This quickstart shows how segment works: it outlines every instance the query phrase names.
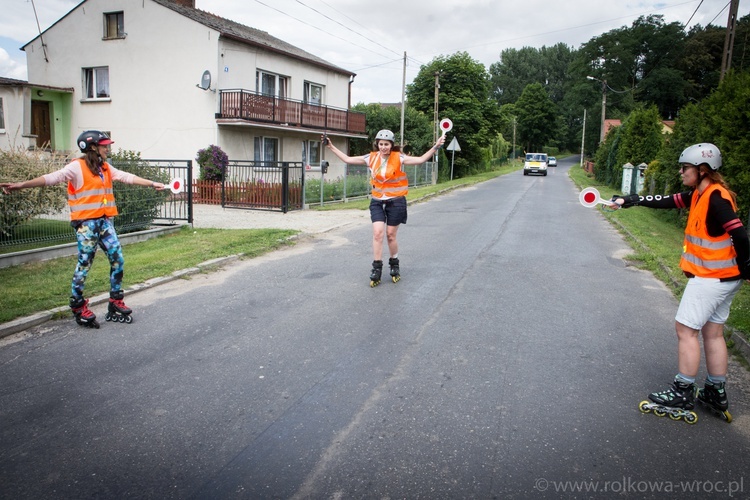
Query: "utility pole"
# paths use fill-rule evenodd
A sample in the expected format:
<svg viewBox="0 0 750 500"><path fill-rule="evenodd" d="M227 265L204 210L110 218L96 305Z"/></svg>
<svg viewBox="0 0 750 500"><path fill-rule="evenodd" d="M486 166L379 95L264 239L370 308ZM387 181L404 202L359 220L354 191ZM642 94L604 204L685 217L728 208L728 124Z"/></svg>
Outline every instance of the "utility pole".
<svg viewBox="0 0 750 500"><path fill-rule="evenodd" d="M434 74L435 78L434 105L434 142L437 142L438 135L439 119L438 108L439 100L439 87L440 89L439 81L440 71L436 71ZM435 170L437 174L439 171L439 167L438 163L439 159L439 152L437 149L433 155L436 166Z"/></svg>
<svg viewBox="0 0 750 500"><path fill-rule="evenodd" d="M601 119L600 140L600 144L604 142L605 134L605 126L606 104L606 94L607 84L606 80L600 80L592 76L587 76L587 79L592 80L598 81L602 83L602 104Z"/></svg>
<svg viewBox="0 0 750 500"><path fill-rule="evenodd" d="M720 78L720 82L723 81L724 77L731 67L731 61L735 35L736 23L739 0L731 0L730 8L726 31Z"/></svg>
<svg viewBox="0 0 750 500"><path fill-rule="evenodd" d="M403 149L404 145L404 135L405 113L405 90L406 72L407 54L405 50L404 54L403 67L402 88L401 111L401 115L400 128L401 132L400 137L400 144Z"/></svg>
<svg viewBox="0 0 750 500"><path fill-rule="evenodd" d="M583 124L582 134L581 151L580 165L581 169L583 167L584 157L585 134L586 120L586 110L584 107Z"/></svg>
<svg viewBox="0 0 750 500"><path fill-rule="evenodd" d="M512 159L516 160L516 116L513 116L513 148Z"/></svg>

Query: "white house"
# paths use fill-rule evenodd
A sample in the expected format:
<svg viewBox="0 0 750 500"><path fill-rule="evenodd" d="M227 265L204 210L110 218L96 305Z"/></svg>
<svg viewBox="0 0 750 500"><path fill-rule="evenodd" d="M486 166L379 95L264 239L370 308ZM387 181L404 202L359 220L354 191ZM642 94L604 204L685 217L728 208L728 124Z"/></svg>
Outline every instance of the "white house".
<svg viewBox="0 0 750 500"><path fill-rule="evenodd" d="M115 149L138 151L146 159L194 159L198 150L217 143L232 160L301 161L314 166L319 163L321 133L325 132L344 150L348 138L366 138L364 114L349 111L351 86L356 75L261 31L194 8L194 0L84 0L42 33L22 47L27 56L30 108L42 108L35 114L48 116L52 149L73 151L78 133L94 128L111 134ZM330 174L343 174L343 165L332 165Z"/></svg>

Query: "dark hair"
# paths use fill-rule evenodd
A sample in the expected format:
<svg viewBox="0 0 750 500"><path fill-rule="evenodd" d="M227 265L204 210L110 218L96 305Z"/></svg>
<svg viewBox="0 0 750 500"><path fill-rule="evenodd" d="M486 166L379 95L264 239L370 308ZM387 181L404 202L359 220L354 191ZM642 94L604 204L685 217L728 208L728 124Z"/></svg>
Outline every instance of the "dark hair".
<svg viewBox="0 0 750 500"><path fill-rule="evenodd" d="M89 148L85 153L84 159L90 171L95 175L99 175L99 170L103 162L97 150L96 145L91 144Z"/></svg>
<svg viewBox="0 0 750 500"><path fill-rule="evenodd" d="M700 173L704 174L704 177L708 178L713 185L715 183L720 185L728 191L732 197L735 204L737 203L737 197L736 193L731 190L723 177L717 170L713 170L708 164L702 163L698 168Z"/></svg>

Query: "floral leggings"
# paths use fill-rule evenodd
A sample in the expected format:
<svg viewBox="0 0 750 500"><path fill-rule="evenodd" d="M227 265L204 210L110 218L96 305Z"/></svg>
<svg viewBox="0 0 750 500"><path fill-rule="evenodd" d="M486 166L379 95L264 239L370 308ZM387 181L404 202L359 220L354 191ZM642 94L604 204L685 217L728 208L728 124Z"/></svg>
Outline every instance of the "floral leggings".
<svg viewBox="0 0 750 500"><path fill-rule="evenodd" d="M110 284L112 293L121 290L121 286L123 275L124 260L122 248L111 220L106 217L96 219L85 220L76 227L76 234L78 245L78 262L73 277L71 291L72 299L82 299L85 281L95 256L98 246L105 250L110 263Z"/></svg>

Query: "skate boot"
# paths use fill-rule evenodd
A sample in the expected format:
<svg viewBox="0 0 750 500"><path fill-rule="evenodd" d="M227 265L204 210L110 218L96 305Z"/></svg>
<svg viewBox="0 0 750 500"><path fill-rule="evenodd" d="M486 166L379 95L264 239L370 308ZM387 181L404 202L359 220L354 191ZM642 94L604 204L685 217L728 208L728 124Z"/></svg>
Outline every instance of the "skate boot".
<svg viewBox="0 0 750 500"><path fill-rule="evenodd" d="M728 423L731 423L732 417L728 410L728 402L724 383L714 384L706 382L703 389L697 391L696 399L700 404L721 417Z"/></svg>
<svg viewBox="0 0 750 500"><path fill-rule="evenodd" d="M125 305L123 301L124 294L121 290L117 292L111 292L109 301L108 310L105 316L105 321L110 321L124 323L132 323L132 310Z"/></svg>
<svg viewBox="0 0 750 500"><path fill-rule="evenodd" d="M397 283L400 279L399 258L389 258L390 273L393 283Z"/></svg>
<svg viewBox="0 0 750 500"><path fill-rule="evenodd" d="M75 318L77 324L87 327L99 329L100 325L96 320L96 315L88 307L89 301L82 298L78 299L71 297L70 300L70 306Z"/></svg>
<svg viewBox="0 0 750 500"><path fill-rule="evenodd" d="M657 416L662 417L668 414L670 419L675 420L684 420L687 424L692 424L696 423L698 419L697 414L693 411L696 389L694 384L690 384L675 380L670 388L666 390L653 393L649 395L650 402L645 400L638 404L641 412L646 413L653 412Z"/></svg>
<svg viewBox="0 0 750 500"><path fill-rule="evenodd" d="M372 268L370 278L370 286L375 287L380 284L383 265L382 260L374 260L372 264Z"/></svg>

